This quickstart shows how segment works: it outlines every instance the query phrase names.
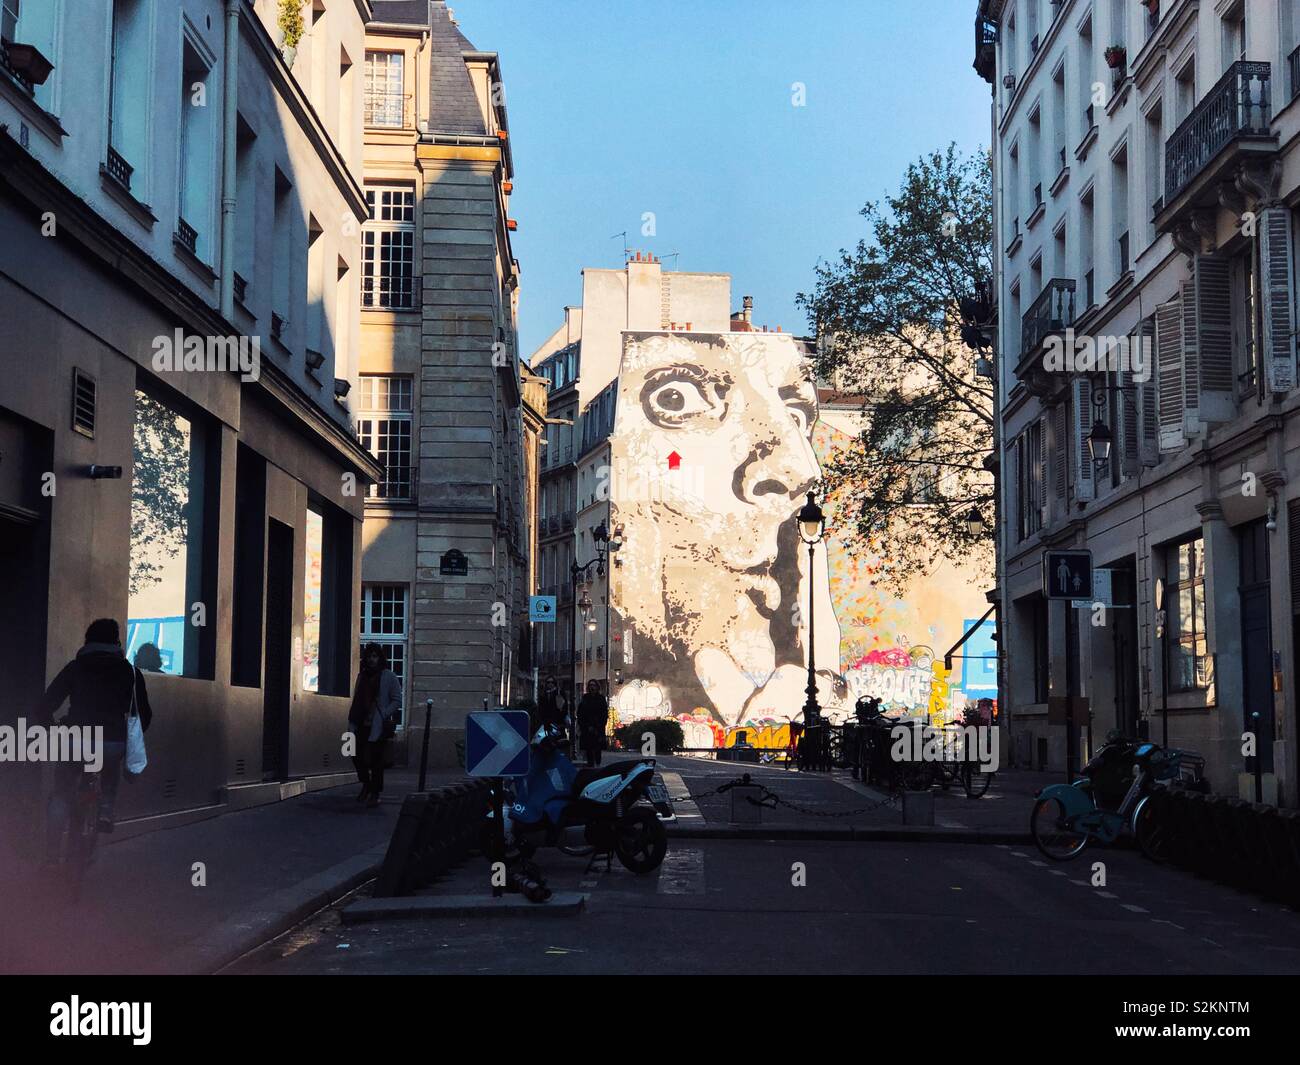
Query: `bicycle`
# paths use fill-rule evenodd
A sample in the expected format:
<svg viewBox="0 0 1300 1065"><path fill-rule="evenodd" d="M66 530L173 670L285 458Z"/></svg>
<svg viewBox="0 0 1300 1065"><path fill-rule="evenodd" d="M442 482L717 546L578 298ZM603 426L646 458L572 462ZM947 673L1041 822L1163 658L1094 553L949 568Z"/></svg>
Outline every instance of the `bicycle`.
<svg viewBox="0 0 1300 1065"><path fill-rule="evenodd" d="M958 731L944 740L944 759L939 765L942 788L946 791L955 783L960 783L969 799L978 799L987 792L995 771L986 771L977 758L970 757L970 748L963 740L963 733ZM953 722L956 730L962 729L967 725L966 718ZM955 748L952 758L948 757L951 748Z"/></svg>
<svg viewBox="0 0 1300 1065"><path fill-rule="evenodd" d="M1189 768L1198 781L1203 758L1195 752L1162 748L1151 742L1128 740L1113 734L1083 770L1083 779L1068 785L1053 785L1041 791L1030 814L1030 828L1037 848L1044 856L1056 861L1067 861L1082 852L1093 839L1110 844L1123 835L1134 838L1144 855L1159 862L1167 849L1167 834L1148 803L1156 781L1178 781ZM1129 783L1116 809L1107 809L1100 804L1116 789L1116 784ZM1121 775L1131 764L1132 776Z"/></svg>
<svg viewBox="0 0 1300 1065"><path fill-rule="evenodd" d="M99 810L102 791L102 774L98 772L83 773L78 780L69 817L65 855L65 871L72 901L79 901L87 869L94 859L99 833Z"/></svg>

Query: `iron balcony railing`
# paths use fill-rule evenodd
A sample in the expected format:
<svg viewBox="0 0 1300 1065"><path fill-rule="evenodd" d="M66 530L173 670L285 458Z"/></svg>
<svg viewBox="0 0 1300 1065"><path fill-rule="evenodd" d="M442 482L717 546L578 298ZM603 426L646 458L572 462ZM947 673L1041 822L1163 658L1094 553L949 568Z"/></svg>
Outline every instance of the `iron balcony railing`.
<svg viewBox="0 0 1300 1065"><path fill-rule="evenodd" d="M272 311L271 320L271 334L274 339L282 341L285 328L287 324L286 319L278 313Z"/></svg>
<svg viewBox="0 0 1300 1065"><path fill-rule="evenodd" d="M247 283L246 279L236 272L233 276L233 287L235 299L239 302L247 304Z"/></svg>
<svg viewBox="0 0 1300 1065"><path fill-rule="evenodd" d="M1168 206L1232 140L1246 136L1264 136L1270 133L1271 109L1271 67L1267 62L1239 61L1235 62L1170 137L1166 149L1165 202Z"/></svg>
<svg viewBox="0 0 1300 1065"><path fill-rule="evenodd" d="M1288 57L1290 99L1295 100L1300 94L1300 47L1297 47Z"/></svg>
<svg viewBox="0 0 1300 1065"><path fill-rule="evenodd" d="M1036 350L1048 336L1062 332L1073 324L1075 316L1075 298L1076 282L1072 279L1058 279L1051 279L1022 318L1022 358Z"/></svg>
<svg viewBox="0 0 1300 1065"><path fill-rule="evenodd" d="M177 236L180 241L191 253L195 253L197 248L197 240L198 234L196 229L192 226L183 218L178 218L177 232Z"/></svg>
<svg viewBox="0 0 1300 1065"><path fill-rule="evenodd" d="M9 41L0 38L0 68L22 87L29 96L35 96L35 87L33 81L14 66L9 51Z"/></svg>
<svg viewBox="0 0 1300 1065"><path fill-rule="evenodd" d="M108 146L105 168L108 175L125 189L130 190L133 168L120 153L111 146Z"/></svg>
<svg viewBox="0 0 1300 1065"><path fill-rule="evenodd" d="M1128 273L1130 266L1130 234L1126 231L1119 236L1119 263L1121 275Z"/></svg>
<svg viewBox="0 0 1300 1065"><path fill-rule="evenodd" d="M419 309L421 301L421 278L407 273L387 276L370 276L365 278L363 283L362 306L367 308L388 309Z"/></svg>
<svg viewBox="0 0 1300 1065"><path fill-rule="evenodd" d="M413 97L399 93L371 90L364 93L364 124L368 127L393 128L413 128L414 124L409 113L410 109L408 103Z"/></svg>

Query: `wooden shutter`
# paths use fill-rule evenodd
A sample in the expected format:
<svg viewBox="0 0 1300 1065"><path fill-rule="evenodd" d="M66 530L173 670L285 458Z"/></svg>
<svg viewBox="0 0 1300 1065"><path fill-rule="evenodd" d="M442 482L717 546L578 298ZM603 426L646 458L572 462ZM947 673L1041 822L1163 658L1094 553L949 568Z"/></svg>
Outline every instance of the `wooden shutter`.
<svg viewBox="0 0 1300 1065"><path fill-rule="evenodd" d="M1183 320L1181 296L1157 307L1156 325L1158 415L1158 448L1161 453L1180 450L1187 441L1184 419L1184 373L1182 332Z"/></svg>
<svg viewBox="0 0 1300 1065"><path fill-rule="evenodd" d="M1048 483L1047 423L1044 417L1038 421L1035 426L1038 446L1036 458L1037 470L1037 501L1040 527L1047 525L1049 518Z"/></svg>
<svg viewBox="0 0 1300 1065"><path fill-rule="evenodd" d="M1290 578L1291 606L1293 614L1300 613L1300 499L1292 499L1287 502L1288 537Z"/></svg>
<svg viewBox="0 0 1300 1065"><path fill-rule="evenodd" d="M1195 260L1194 285L1196 294L1194 319L1200 395L1197 403L1198 419L1206 423L1230 421L1236 414L1232 332L1230 264L1228 259L1208 256L1197 256Z"/></svg>
<svg viewBox="0 0 1300 1065"><path fill-rule="evenodd" d="M1137 386L1130 371L1120 370L1116 375L1118 390L1116 413L1117 426L1116 446L1120 447L1120 466L1122 477L1129 478L1137 476L1142 466ZM1141 338L1133 337L1130 343L1137 344Z"/></svg>
<svg viewBox="0 0 1300 1065"><path fill-rule="evenodd" d="M1072 381L1074 431L1072 441L1072 450L1074 455L1075 489L1075 498L1081 501L1089 501L1095 498L1094 474L1087 438L1092 426L1091 407L1091 382L1086 378L1077 378Z"/></svg>
<svg viewBox="0 0 1300 1065"><path fill-rule="evenodd" d="M1053 445L1055 461L1054 477L1056 498L1064 504L1068 501L1068 459L1069 455L1067 405L1062 401L1053 410Z"/></svg>
<svg viewBox="0 0 1300 1065"><path fill-rule="evenodd" d="M1180 283L1178 308L1181 319L1179 336L1182 364L1181 371L1182 415L1184 436L1193 436L1198 431L1200 420L1199 404L1200 400L1199 345L1196 312L1196 286L1194 278Z"/></svg>
<svg viewBox="0 0 1300 1065"><path fill-rule="evenodd" d="M1139 429L1140 463L1145 466L1155 466L1159 458L1159 431L1157 393L1156 323L1153 317L1140 322L1138 335L1134 339L1143 360L1142 369L1145 380L1135 384Z"/></svg>
<svg viewBox="0 0 1300 1065"><path fill-rule="evenodd" d="M1260 230L1261 290L1263 314L1263 362L1266 388L1273 393L1284 393L1295 386L1295 324L1292 213L1286 206L1274 206L1263 209Z"/></svg>

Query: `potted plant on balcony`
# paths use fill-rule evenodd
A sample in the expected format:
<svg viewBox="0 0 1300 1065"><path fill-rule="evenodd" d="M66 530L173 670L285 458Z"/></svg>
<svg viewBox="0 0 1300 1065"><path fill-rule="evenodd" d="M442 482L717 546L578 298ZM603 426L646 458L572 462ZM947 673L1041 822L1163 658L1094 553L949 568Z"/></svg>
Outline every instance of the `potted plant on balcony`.
<svg viewBox="0 0 1300 1065"><path fill-rule="evenodd" d="M9 42L7 46L9 65L13 71L29 81L34 85L40 85L44 83L53 69L53 63L43 55L35 45Z"/></svg>
<svg viewBox="0 0 1300 1065"><path fill-rule="evenodd" d="M279 0L279 11L277 23L282 35L281 52L286 64L292 67L296 54L296 49L305 31L301 8L301 0Z"/></svg>
<svg viewBox="0 0 1300 1065"><path fill-rule="evenodd" d="M1138 0L1148 11L1151 16L1158 16L1160 4L1160 0Z"/></svg>
<svg viewBox="0 0 1300 1065"><path fill-rule="evenodd" d="M1112 45L1107 48L1104 53L1104 57L1107 64L1112 70L1122 68L1126 62L1127 56L1127 52L1125 47L1121 45Z"/></svg>

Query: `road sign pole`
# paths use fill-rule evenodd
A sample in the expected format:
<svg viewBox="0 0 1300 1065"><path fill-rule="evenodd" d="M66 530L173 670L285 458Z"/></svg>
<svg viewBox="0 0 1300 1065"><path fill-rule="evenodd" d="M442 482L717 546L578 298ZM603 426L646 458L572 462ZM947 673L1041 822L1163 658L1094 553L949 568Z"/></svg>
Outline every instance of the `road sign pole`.
<svg viewBox="0 0 1300 1065"><path fill-rule="evenodd" d="M491 780L491 800L493 812L495 844L494 848L496 860L501 861L504 866L506 854L505 831L504 827L505 809L503 778L496 777ZM494 874L491 878L493 884L492 891L493 897L501 897L504 893L504 886L498 883Z"/></svg>

